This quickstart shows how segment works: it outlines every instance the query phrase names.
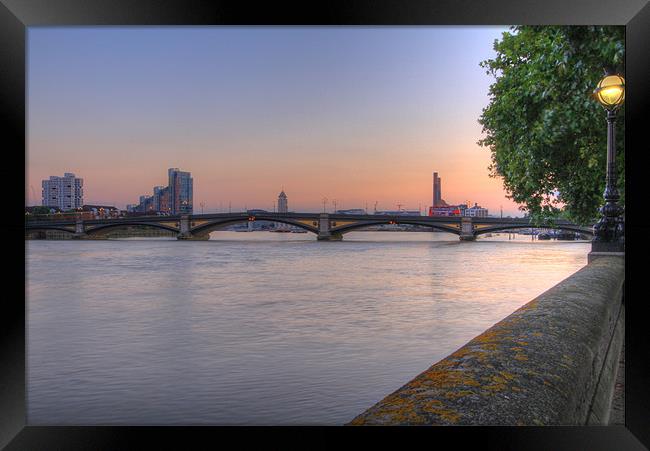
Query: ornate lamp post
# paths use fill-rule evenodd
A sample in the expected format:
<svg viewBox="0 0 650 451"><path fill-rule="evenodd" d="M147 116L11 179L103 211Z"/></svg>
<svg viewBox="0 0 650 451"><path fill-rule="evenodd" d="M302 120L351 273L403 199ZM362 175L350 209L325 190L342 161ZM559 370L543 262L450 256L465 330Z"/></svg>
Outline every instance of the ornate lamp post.
<svg viewBox="0 0 650 451"><path fill-rule="evenodd" d="M607 146L607 162L606 185L604 193L605 204L600 210L602 216L594 228L594 238L592 244L592 252L624 252L624 222L622 218L623 209L618 203L620 196L616 184L615 158L616 154L615 139L615 122L617 109L623 104L625 96L625 81L623 77L615 73L610 69L606 69L606 74L600 81L594 92L595 96L607 112L608 133Z"/></svg>

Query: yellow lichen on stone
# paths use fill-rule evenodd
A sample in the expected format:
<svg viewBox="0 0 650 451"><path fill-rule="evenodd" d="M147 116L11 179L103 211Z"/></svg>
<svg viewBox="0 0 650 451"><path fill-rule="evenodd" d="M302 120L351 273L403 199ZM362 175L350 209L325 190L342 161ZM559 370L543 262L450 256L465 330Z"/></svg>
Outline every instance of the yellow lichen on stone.
<svg viewBox="0 0 650 451"><path fill-rule="evenodd" d="M426 419L417 414L413 400L405 398L401 396L391 395L381 402L377 410L371 412L371 416L375 418L390 417L389 424L422 424Z"/></svg>
<svg viewBox="0 0 650 451"><path fill-rule="evenodd" d="M448 399L457 399L466 396L474 395L475 393L471 391L467 390L459 390L461 391L451 392L452 391L445 393L444 397L445 396Z"/></svg>
<svg viewBox="0 0 650 451"><path fill-rule="evenodd" d="M452 410L434 406L426 404L423 409L429 413L437 415L444 420L448 422L455 423L460 419L461 415L457 412Z"/></svg>
<svg viewBox="0 0 650 451"><path fill-rule="evenodd" d="M507 331L502 328L497 329L493 328L488 330L482 334L473 339L469 344L481 344L494 342L498 342L502 340L503 336L507 334Z"/></svg>
<svg viewBox="0 0 650 451"><path fill-rule="evenodd" d="M436 399L432 399L425 404L425 409L428 408L433 408L433 406L442 406L442 401Z"/></svg>
<svg viewBox="0 0 650 451"><path fill-rule="evenodd" d="M452 359L461 359L470 356L472 356L476 353L471 348L466 346L458 350L453 353L447 358L440 362L440 364L444 363L448 367Z"/></svg>
<svg viewBox="0 0 650 451"><path fill-rule="evenodd" d="M491 391L502 391L508 388L509 381L516 379L516 375L506 372L502 371L497 375L493 375L490 380L490 384L483 385L483 389Z"/></svg>
<svg viewBox="0 0 650 451"><path fill-rule="evenodd" d="M503 371L502 370L499 374L504 378L509 381L510 380L512 380L516 378L516 375Z"/></svg>
<svg viewBox="0 0 650 451"><path fill-rule="evenodd" d="M491 351L496 351L498 348L497 344L493 343L487 343L482 346L483 349Z"/></svg>
<svg viewBox="0 0 650 451"><path fill-rule="evenodd" d="M539 302L537 299L535 299L526 304L516 311L521 311L533 309L537 307Z"/></svg>
<svg viewBox="0 0 650 451"><path fill-rule="evenodd" d="M426 372L421 377L428 382L430 381L436 388L447 388L461 386L465 385L478 386L479 384L474 378L470 376L471 372L448 370L435 370Z"/></svg>
<svg viewBox="0 0 650 451"><path fill-rule="evenodd" d="M489 355L489 351L495 351L498 347L494 344L483 344L478 350L468 346L462 348L455 352L446 359L440 362L445 364L443 365L436 365L436 368L445 367L451 367L453 361L455 367L459 360L474 358L483 364L486 363Z"/></svg>
<svg viewBox="0 0 650 451"><path fill-rule="evenodd" d="M442 410L438 412L434 412L436 413L442 418L449 422L455 423L460 419L461 415L456 412L449 410Z"/></svg>

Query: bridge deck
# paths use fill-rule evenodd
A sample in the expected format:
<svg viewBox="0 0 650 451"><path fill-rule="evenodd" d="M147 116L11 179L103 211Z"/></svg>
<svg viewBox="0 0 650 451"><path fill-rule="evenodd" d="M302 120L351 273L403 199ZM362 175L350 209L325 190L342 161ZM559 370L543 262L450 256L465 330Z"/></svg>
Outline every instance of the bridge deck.
<svg viewBox="0 0 650 451"><path fill-rule="evenodd" d="M184 229L188 232L197 231L205 231L223 224L254 220L259 221L284 222L317 233L325 227L330 232L343 233L370 225L387 224L406 224L428 226L459 234L472 234L476 235L503 230L521 228L552 228L569 230L586 234L592 234L592 228L577 225L565 220L557 220L552 223L542 224L534 224L527 218L474 218L455 216L372 215L356 215L290 212L292 213L278 213L259 211L250 211L246 212L202 214L198 215L144 216L81 220L69 218L28 219L25 226L27 230L65 228L76 226L80 221L88 231L97 230L119 225L150 226L176 231L183 229L183 224L190 224Z"/></svg>

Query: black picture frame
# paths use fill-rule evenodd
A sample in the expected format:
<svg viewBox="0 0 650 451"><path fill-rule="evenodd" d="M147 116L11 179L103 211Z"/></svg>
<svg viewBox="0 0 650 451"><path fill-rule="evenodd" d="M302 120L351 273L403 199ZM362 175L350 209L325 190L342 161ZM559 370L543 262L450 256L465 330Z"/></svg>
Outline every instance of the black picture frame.
<svg viewBox="0 0 650 451"><path fill-rule="evenodd" d="M0 304L0 446L11 450L38 449L132 449L155 443L161 448L187 447L187 441L204 439L210 448L226 443L226 438L235 439L239 448L251 444L256 435L262 435L273 448L339 446L353 439L385 444L398 443L408 445L405 439L424 439L432 445L447 438L459 443L471 440L483 447L501 449L580 450L642 449L650 447L650 403L647 386L650 376L649 353L645 345L650 331L643 314L644 291L642 262L647 258L648 216L643 203L645 192L643 154L649 149L640 136L647 127L650 71L650 5L646 0L620 0L616 2L549 0L542 2L534 0L362 0L287 3L265 2L253 7L245 2L192 0L0 0L0 108L3 130L3 179L14 186L25 186L25 175L16 169L20 163L25 164L25 68L26 26L120 25L491 25L534 24L595 25L626 25L626 139L626 223L626 339L625 426L589 427L540 427L340 428L319 427L277 428L165 427L38 427L25 425L25 335L24 272L25 248L17 241L24 226L24 197L16 194L7 196L2 226L4 242L11 244L3 277L13 289Z"/></svg>

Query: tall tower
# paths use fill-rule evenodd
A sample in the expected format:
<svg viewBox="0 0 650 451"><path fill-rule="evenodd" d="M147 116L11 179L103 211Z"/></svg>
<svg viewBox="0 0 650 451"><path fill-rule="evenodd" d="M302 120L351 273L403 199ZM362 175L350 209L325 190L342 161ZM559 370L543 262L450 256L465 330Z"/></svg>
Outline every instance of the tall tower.
<svg viewBox="0 0 650 451"><path fill-rule="evenodd" d="M278 204L277 202L278 213L287 213L288 211L288 205L287 196L283 190L282 190L278 197Z"/></svg>
<svg viewBox="0 0 650 451"><path fill-rule="evenodd" d="M177 168L171 168L168 170L169 188L169 205L172 214L191 214L193 211L193 181L190 172L181 171Z"/></svg>
<svg viewBox="0 0 650 451"><path fill-rule="evenodd" d="M442 205L441 198L441 180L437 172L433 172L433 201L432 205L435 207L440 206Z"/></svg>

